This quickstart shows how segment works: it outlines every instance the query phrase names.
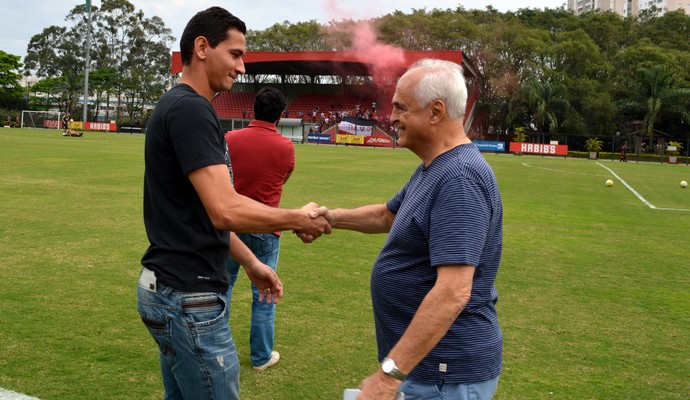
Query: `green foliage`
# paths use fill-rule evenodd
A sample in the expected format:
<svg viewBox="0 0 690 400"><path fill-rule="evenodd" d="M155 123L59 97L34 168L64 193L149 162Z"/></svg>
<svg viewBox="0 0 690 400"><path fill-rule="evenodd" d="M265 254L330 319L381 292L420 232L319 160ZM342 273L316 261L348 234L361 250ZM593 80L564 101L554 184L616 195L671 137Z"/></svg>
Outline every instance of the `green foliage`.
<svg viewBox="0 0 690 400"><path fill-rule="evenodd" d="M588 138L586 141L586 146L589 152L598 152L602 151L603 141L596 137L592 137L594 138Z"/></svg>
<svg viewBox="0 0 690 400"><path fill-rule="evenodd" d="M323 29L315 20L305 22L301 22L294 24L290 24L287 20L280 24L276 24L262 31L250 30L247 35L248 51L272 51L276 52L285 51L314 51L325 50L328 48Z"/></svg>
<svg viewBox="0 0 690 400"><path fill-rule="evenodd" d="M19 83L21 76L18 72L21 67L20 57L5 52L0 49L0 108L16 108L21 109L25 103L23 96L24 92Z"/></svg>
<svg viewBox="0 0 690 400"><path fill-rule="evenodd" d="M514 157L486 154L500 184L504 209L504 253L496 285L501 297L497 307L505 341L504 368L495 400L612 399L685 399L688 389L686 364L690 343L684 339L690 330L687 267L687 234L690 212L650 209L617 181L611 189L604 186L611 173L594 163L543 157ZM80 138L66 138L56 131L1 129L0 188L3 198L0 250L0 325L0 386L48 400L161 399L163 395L156 346L137 316L135 294L141 256L147 245L141 214L144 136L92 133ZM290 234L283 235L279 269L287 293L277 308L276 348L284 356L278 366L257 374L250 365L248 344L251 295L247 278L240 276L233 298L231 324L240 359L242 400L320 400L341 398L344 387L355 387L378 368L369 290L370 269L386 235L367 235L339 230L306 246ZM330 207L347 207L385 201L395 194L420 162L410 151L336 146L296 145L297 168L285 189L282 207L298 207L311 200ZM656 207L690 209L688 191L678 188L678 182L688 177L686 168L652 163L605 163Z"/></svg>
<svg viewBox="0 0 690 400"><path fill-rule="evenodd" d="M516 128L512 139L515 142L524 142L527 140L528 136L524 127L520 127Z"/></svg>
<svg viewBox="0 0 690 400"><path fill-rule="evenodd" d="M668 118L672 115L678 116L681 120L690 123L690 111L686 108L690 103L690 88L676 86L677 76L672 70L661 63L647 68L638 69L638 77L637 84L629 101L620 103L623 110L643 115L642 133L646 136L653 136L656 122L665 116Z"/></svg>
<svg viewBox="0 0 690 400"><path fill-rule="evenodd" d="M126 0L103 0L100 7L92 7L91 34L90 71L110 71L106 83L102 75L91 81L96 84L90 87L98 99L110 95L118 95L117 111L125 96L130 115L142 115L144 103L154 103L162 92L168 77L171 61L170 46L174 39L162 20L158 17L146 18L141 10L137 11L133 4ZM74 7L65 19L73 23L70 28L51 26L31 38L25 63L25 73L63 80L63 88L59 96L61 104L60 109L72 110L77 98L83 96L85 65L86 32L89 22L84 3ZM117 79L112 79L112 70L117 72Z"/></svg>
<svg viewBox="0 0 690 400"><path fill-rule="evenodd" d="M516 12L502 13L490 6L483 10L421 8L407 14L399 11L366 21L334 20L323 26L313 21L292 24L286 20L261 31L248 31L249 51L324 51L354 49L353 33L367 21L378 36L378 43L390 44L406 50L462 50L481 77L473 84L479 91L476 120L482 120L488 131L510 132L520 126L547 133L604 136L616 131L631 135L636 129L632 121L645 120L645 132L661 131L682 137L690 137L688 113L690 100L682 96L644 105L637 93L646 78L637 72L662 66L673 78L672 88L682 93L690 88L690 43L687 39L690 28L690 17L677 10L660 16L651 11L643 11L638 17L623 18L613 12L592 12L577 16L564 9L521 9ZM112 85L92 82L96 96L115 95L131 99L131 112L136 116L145 102L155 102L164 85L170 62L170 32L158 17L146 18L128 0L105 0L99 9L94 7L92 62L100 68L114 68L120 76ZM61 77L71 68L74 76L82 76L84 60L80 50L84 47L85 5L77 5L67 17L76 25L70 29L52 26L32 38L25 64L25 71L34 71L40 76ZM319 77L309 77L296 74L285 77L285 83L310 83L319 81ZM257 83L269 78L259 77Z"/></svg>
<svg viewBox="0 0 690 400"><path fill-rule="evenodd" d="M674 141L669 141L666 146L672 146L676 148L676 150L669 150L667 153L668 155L672 155L676 156L680 154L683 148L683 146L680 142Z"/></svg>

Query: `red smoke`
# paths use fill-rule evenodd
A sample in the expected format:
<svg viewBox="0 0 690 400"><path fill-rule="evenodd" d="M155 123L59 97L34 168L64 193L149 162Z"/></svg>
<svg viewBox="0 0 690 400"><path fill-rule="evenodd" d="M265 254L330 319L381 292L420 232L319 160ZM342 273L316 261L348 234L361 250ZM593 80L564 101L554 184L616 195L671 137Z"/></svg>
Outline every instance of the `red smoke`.
<svg viewBox="0 0 690 400"><path fill-rule="evenodd" d="M405 67L405 60L404 51L400 48L391 45L378 42L378 36L369 22L364 21L358 23L355 27L352 40L353 46L352 50L359 60L369 65L370 72L375 82L379 82L387 77L395 76L400 70Z"/></svg>
<svg viewBox="0 0 690 400"><path fill-rule="evenodd" d="M364 19L356 22L352 18L358 18L358 14L367 13L364 15L381 15L372 10L347 10L339 8L337 0L326 0L325 5L331 20L330 26L325 28L326 34L333 42L333 48L345 49L355 60L367 66L369 74L378 90L377 97L380 101L378 109L382 116L390 112L390 103L397 78L402 74L408 65L405 59L405 53L401 48L380 42L373 21Z"/></svg>
<svg viewBox="0 0 690 400"><path fill-rule="evenodd" d="M379 42L377 33L371 21L363 20L352 24L352 18L357 18L361 15L378 15L375 10L350 10L339 7L338 0L327 0L324 5L333 22L341 19L341 23L331 24L330 31L335 31L341 35L347 36L352 44L350 50L355 58L369 67L369 71L374 80L378 84L399 74L406 66L404 52L401 48ZM349 21L342 21L344 19Z"/></svg>

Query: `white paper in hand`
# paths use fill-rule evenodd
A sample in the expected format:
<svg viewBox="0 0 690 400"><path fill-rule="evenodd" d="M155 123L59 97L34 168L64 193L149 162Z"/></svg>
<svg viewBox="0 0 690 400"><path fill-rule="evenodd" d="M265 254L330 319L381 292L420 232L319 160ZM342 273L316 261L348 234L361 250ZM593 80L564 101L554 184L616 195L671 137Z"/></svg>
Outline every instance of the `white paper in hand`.
<svg viewBox="0 0 690 400"><path fill-rule="evenodd" d="M361 391L362 390L356 389L345 389L344 391L343 400L356 400L356 398ZM395 400L404 400L405 397L403 392L398 392L395 398Z"/></svg>

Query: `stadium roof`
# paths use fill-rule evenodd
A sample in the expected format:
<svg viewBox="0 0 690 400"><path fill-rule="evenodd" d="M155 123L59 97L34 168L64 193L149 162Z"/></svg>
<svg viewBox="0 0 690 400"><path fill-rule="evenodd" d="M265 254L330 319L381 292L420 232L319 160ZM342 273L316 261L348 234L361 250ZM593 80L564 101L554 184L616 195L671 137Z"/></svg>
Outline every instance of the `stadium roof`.
<svg viewBox="0 0 690 400"><path fill-rule="evenodd" d="M363 57L362 53L351 51L322 51L300 52L248 52L244 58L246 73L254 75L262 74L271 75L306 75L311 76L328 75L351 76L366 76L374 74L376 66L380 60L369 60ZM393 62L385 63L385 75L400 76L409 65L423 58L438 58L458 63L464 67L466 75L470 74L476 78L476 73L461 50L435 50L431 51L400 51L402 57ZM182 72L182 65L179 52L173 52L172 59L171 73L176 74Z"/></svg>

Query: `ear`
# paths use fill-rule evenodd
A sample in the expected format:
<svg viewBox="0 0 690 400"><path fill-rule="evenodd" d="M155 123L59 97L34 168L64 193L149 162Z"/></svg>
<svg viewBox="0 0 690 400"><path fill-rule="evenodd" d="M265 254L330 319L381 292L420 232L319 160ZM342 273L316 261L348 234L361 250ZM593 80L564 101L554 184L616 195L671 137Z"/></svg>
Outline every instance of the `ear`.
<svg viewBox="0 0 690 400"><path fill-rule="evenodd" d="M195 39L194 44L194 52L197 57L201 60L205 60L207 56L207 51L210 47L208 40L204 36L200 36Z"/></svg>
<svg viewBox="0 0 690 400"><path fill-rule="evenodd" d="M431 116L430 117L430 124L437 124L440 122L446 117L447 111L445 102L439 99L435 99L432 103L430 107Z"/></svg>

